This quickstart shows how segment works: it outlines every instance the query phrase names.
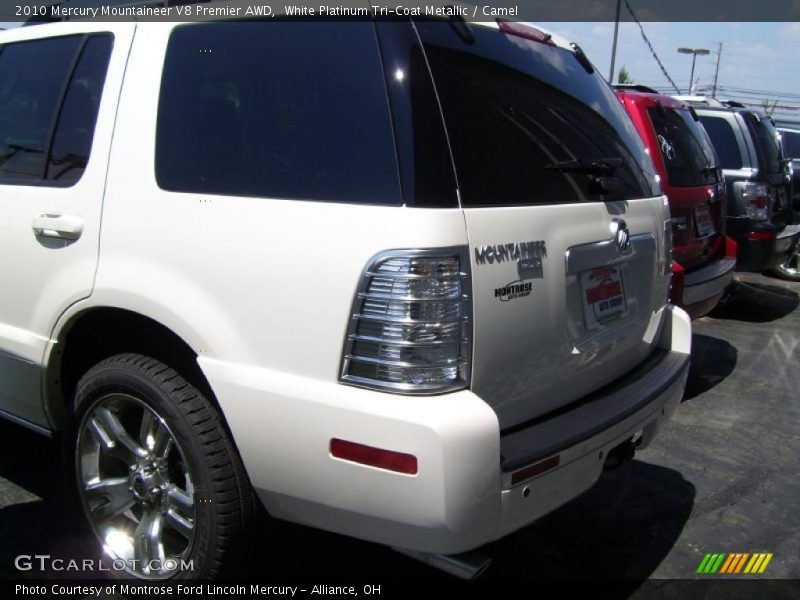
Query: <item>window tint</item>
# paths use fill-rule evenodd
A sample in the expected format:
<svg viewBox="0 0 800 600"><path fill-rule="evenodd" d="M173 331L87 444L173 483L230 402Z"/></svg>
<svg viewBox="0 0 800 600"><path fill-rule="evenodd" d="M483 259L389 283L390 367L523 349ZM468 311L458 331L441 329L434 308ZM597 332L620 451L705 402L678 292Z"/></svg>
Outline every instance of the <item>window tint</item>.
<svg viewBox="0 0 800 600"><path fill-rule="evenodd" d="M700 116L700 120L712 141L720 161L722 167L728 169L740 169L743 165L738 144L731 126L724 118L707 116Z"/></svg>
<svg viewBox="0 0 800 600"><path fill-rule="evenodd" d="M789 157L800 159L800 132L783 131L781 132L784 149L784 154Z"/></svg>
<svg viewBox="0 0 800 600"><path fill-rule="evenodd" d="M647 110L655 131L661 155L665 165L669 184L676 187L687 187L713 184L717 182L716 160L714 151L700 126L692 117L689 111L654 107Z"/></svg>
<svg viewBox="0 0 800 600"><path fill-rule="evenodd" d="M111 35L98 35L88 39L83 49L63 102L50 153L46 178L61 184L70 184L79 180L85 168L89 158L99 106L111 51L113 39Z"/></svg>
<svg viewBox="0 0 800 600"><path fill-rule="evenodd" d="M60 106L62 93L78 48L82 40L82 35L9 44L3 47L0 56L0 180L4 183L32 183L41 179L44 171L47 150L54 121Z"/></svg>
<svg viewBox="0 0 800 600"><path fill-rule="evenodd" d="M438 101L419 37L411 22L378 20L375 24L380 46L382 62L390 101L397 151L403 200L406 205L416 207L438 207L453 208L459 206L457 188L450 150Z"/></svg>
<svg viewBox="0 0 800 600"><path fill-rule="evenodd" d="M757 145L762 168L769 173L781 173L780 161L782 157L780 144L777 132L769 119L765 118L760 118L751 113L747 113L745 119Z"/></svg>
<svg viewBox="0 0 800 600"><path fill-rule="evenodd" d="M289 22L275 21L183 25L174 31L168 45L159 106L156 155L156 178L162 188L176 191L350 202L400 203L400 195L396 160L385 86L373 25L367 22Z"/></svg>
<svg viewBox="0 0 800 600"><path fill-rule="evenodd" d="M598 72L589 73L572 52L482 27L471 27L474 43L470 43L447 22L419 22L418 26L442 104L453 153L463 204L467 206L524 205L542 203L557 203L650 197L659 193L652 164L628 116Z"/></svg>

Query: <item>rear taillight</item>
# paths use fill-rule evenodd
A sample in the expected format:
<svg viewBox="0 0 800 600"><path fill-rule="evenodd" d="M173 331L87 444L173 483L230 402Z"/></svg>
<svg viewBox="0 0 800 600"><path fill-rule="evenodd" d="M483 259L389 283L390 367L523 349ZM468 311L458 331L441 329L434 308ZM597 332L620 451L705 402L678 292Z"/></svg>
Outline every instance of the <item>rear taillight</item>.
<svg viewBox="0 0 800 600"><path fill-rule="evenodd" d="M747 217L759 221L768 220L770 200L768 187L765 183L744 182L740 184L741 188L741 193Z"/></svg>
<svg viewBox="0 0 800 600"><path fill-rule="evenodd" d="M749 241L771 241L776 239L776 235L775 231L769 230L765 230L763 231L748 231L746 236Z"/></svg>
<svg viewBox="0 0 800 600"><path fill-rule="evenodd" d="M682 304L685 276L685 269L677 262L672 260L670 287L670 302L673 304L680 305Z"/></svg>
<svg viewBox="0 0 800 600"><path fill-rule="evenodd" d="M731 238L726 236L725 241L725 256L728 258L736 258L738 251L738 246L736 242Z"/></svg>
<svg viewBox="0 0 800 600"><path fill-rule="evenodd" d="M469 382L470 342L471 337L469 260L466 248L449 248L437 250L391 251L380 255L371 261L363 275L355 298L344 350L341 380L345 383L400 393L437 393L466 387Z"/></svg>

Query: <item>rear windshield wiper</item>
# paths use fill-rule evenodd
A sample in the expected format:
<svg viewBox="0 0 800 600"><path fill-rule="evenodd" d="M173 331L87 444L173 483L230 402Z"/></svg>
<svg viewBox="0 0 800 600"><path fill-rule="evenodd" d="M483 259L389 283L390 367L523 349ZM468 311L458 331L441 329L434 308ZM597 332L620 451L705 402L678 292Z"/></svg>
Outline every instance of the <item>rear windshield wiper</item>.
<svg viewBox="0 0 800 600"><path fill-rule="evenodd" d="M543 166L547 170L554 170L563 172L596 174L603 175L608 175L612 174L625 163L621 157L613 157L611 158L593 159L589 160L579 159L555 162Z"/></svg>

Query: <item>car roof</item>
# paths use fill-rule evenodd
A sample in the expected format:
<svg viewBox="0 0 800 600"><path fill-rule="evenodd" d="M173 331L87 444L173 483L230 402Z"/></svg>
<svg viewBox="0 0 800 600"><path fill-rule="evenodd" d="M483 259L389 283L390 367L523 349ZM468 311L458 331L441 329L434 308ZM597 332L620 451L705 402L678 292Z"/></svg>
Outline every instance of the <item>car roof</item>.
<svg viewBox="0 0 800 600"><path fill-rule="evenodd" d="M766 114L763 110L752 107L722 106L723 107L709 106L694 106L695 110L699 113L704 112L712 112L745 113L753 114L760 119L768 118Z"/></svg>
<svg viewBox="0 0 800 600"><path fill-rule="evenodd" d="M727 106L720 101L713 97L694 95L674 95L673 97L696 107L723 107Z"/></svg>

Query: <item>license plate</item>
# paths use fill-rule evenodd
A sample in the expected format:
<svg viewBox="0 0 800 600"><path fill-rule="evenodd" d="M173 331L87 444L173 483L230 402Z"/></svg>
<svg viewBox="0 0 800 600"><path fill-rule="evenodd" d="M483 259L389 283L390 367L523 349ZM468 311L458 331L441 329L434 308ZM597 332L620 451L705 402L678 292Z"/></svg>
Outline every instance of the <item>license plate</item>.
<svg viewBox="0 0 800 600"><path fill-rule="evenodd" d="M587 329L592 330L602 325L619 319L627 315L627 305L623 278L620 269L616 267L605 267L581 273L581 288L585 319Z"/></svg>
<svg viewBox="0 0 800 600"><path fill-rule="evenodd" d="M697 236L702 238L715 233L715 230L710 210L708 206L701 206L694 209L696 229Z"/></svg>

